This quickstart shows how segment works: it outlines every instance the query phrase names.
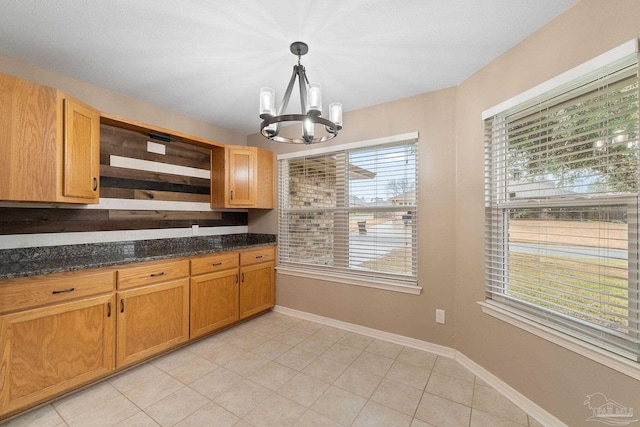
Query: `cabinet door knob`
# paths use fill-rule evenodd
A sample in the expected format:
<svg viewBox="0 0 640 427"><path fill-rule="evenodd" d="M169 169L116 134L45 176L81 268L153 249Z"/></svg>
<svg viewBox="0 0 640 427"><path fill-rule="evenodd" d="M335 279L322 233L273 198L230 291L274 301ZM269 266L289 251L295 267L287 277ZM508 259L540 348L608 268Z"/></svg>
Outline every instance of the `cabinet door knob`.
<svg viewBox="0 0 640 427"><path fill-rule="evenodd" d="M72 288L65 289L61 290L56 290L52 291L52 294L57 294L73 292L76 289L72 287Z"/></svg>

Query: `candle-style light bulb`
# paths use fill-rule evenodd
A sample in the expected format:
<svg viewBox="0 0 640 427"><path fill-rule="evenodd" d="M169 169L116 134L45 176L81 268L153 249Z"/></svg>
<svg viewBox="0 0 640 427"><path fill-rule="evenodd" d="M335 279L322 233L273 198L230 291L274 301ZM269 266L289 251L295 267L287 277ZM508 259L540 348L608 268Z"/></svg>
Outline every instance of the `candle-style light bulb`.
<svg viewBox="0 0 640 427"><path fill-rule="evenodd" d="M322 112L322 102L321 85L318 83L310 83L307 92L307 113L318 114L319 116Z"/></svg>
<svg viewBox="0 0 640 427"><path fill-rule="evenodd" d="M311 119L308 118L303 121L303 135L305 138L306 143L310 143L314 136L314 128L315 126Z"/></svg>
<svg viewBox="0 0 640 427"><path fill-rule="evenodd" d="M342 104L338 102L334 102L329 105L329 120L336 124L336 126L338 130L342 128Z"/></svg>
<svg viewBox="0 0 640 427"><path fill-rule="evenodd" d="M260 88L260 115L267 115L271 116L275 115L275 90L271 88L267 87Z"/></svg>

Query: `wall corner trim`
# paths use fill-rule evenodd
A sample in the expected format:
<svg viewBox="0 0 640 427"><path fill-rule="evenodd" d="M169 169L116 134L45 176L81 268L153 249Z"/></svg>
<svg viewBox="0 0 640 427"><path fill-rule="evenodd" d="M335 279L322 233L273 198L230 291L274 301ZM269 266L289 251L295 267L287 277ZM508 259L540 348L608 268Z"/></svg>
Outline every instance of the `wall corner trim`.
<svg viewBox="0 0 640 427"><path fill-rule="evenodd" d="M490 385L521 409L544 425L551 425L561 427L566 425L493 374L460 352L452 348L428 342L355 324L277 305L273 308L273 312L292 316L330 326L408 347L430 352L437 355L454 359L477 376Z"/></svg>

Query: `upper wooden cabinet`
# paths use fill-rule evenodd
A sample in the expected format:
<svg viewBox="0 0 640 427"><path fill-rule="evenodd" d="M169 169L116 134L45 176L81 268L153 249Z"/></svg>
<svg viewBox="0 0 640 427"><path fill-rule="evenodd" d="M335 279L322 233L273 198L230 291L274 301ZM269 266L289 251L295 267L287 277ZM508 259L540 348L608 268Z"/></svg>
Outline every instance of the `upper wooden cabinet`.
<svg viewBox="0 0 640 427"><path fill-rule="evenodd" d="M91 203L98 203L99 195L100 154L99 147L99 112L67 96L64 101L64 144L63 157L64 161L63 172L63 181L64 189L62 194L66 197L73 197L91 201Z"/></svg>
<svg viewBox="0 0 640 427"><path fill-rule="evenodd" d="M99 112L53 88L27 81L0 73L0 200L5 201L87 203L99 203Z"/></svg>
<svg viewBox="0 0 640 427"><path fill-rule="evenodd" d="M274 157L272 152L255 147L239 146L229 146L223 148L213 149L211 157L211 208L259 208L272 209L274 205L273 195L274 187Z"/></svg>

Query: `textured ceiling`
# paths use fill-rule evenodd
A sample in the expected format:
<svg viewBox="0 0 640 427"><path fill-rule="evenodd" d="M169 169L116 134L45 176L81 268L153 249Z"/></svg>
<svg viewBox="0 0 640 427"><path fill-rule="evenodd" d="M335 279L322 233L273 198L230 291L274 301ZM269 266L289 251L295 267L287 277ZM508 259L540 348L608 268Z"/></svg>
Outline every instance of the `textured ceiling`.
<svg viewBox="0 0 640 427"><path fill-rule="evenodd" d="M260 86L274 87L278 100L282 97L297 58L288 51L291 42L301 40L309 43L309 53L301 59L310 80L322 83L324 108L332 101L340 101L348 111L456 85L574 5L576 0L166 0L0 0L0 53L20 60L177 111L192 117L247 134L259 131L258 98Z"/></svg>

